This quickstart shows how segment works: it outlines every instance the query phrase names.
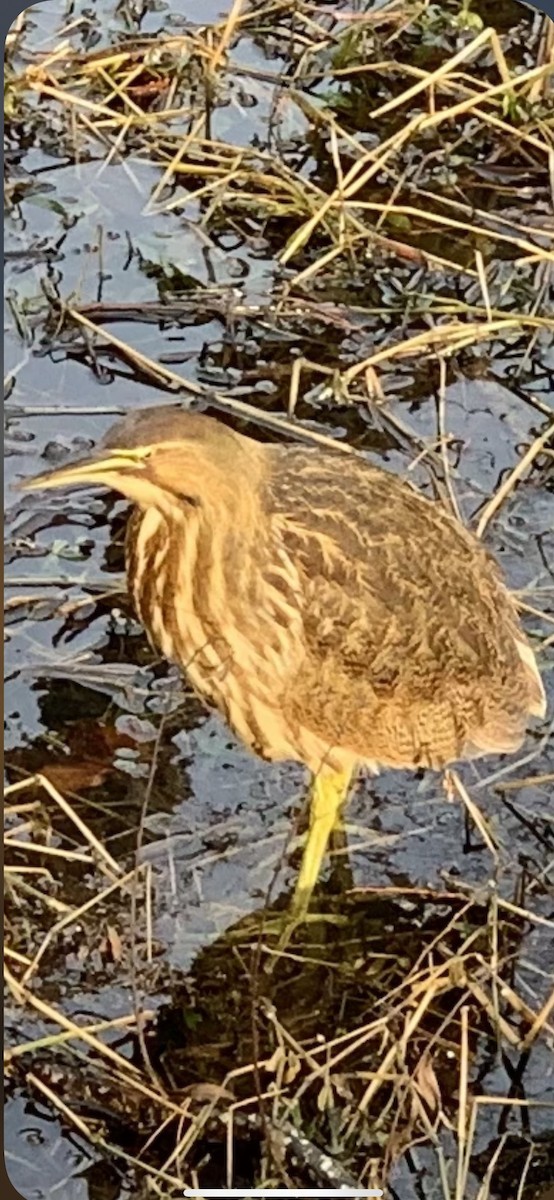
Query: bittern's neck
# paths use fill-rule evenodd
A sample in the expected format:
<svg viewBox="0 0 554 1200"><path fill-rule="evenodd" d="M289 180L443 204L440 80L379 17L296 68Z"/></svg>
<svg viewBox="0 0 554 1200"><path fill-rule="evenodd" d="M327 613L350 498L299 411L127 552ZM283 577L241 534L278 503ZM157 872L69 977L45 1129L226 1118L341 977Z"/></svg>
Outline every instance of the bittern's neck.
<svg viewBox="0 0 554 1200"><path fill-rule="evenodd" d="M235 591L239 579L254 571L267 539L267 522L264 518L257 462L252 463L253 469L247 470L247 464L240 462L240 470L233 470L231 464L224 470L207 456L192 456L186 463L183 455L179 465L182 471L179 496L177 477L172 477L171 490L164 490L164 500L156 506L165 520L174 549L185 542L196 560L194 572L202 587L214 565L225 576L218 591ZM191 560L187 553L182 561L190 570Z"/></svg>

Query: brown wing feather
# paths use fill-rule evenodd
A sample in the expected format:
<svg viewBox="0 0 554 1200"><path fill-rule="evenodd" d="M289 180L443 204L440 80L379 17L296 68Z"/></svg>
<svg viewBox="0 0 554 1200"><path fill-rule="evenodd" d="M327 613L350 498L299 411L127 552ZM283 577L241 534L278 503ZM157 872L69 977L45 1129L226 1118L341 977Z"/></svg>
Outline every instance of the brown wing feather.
<svg viewBox="0 0 554 1200"><path fill-rule="evenodd" d="M286 701L292 718L307 725L330 744L339 742L361 757L394 766L443 765L459 758L517 748L523 737L528 715L543 712L544 699L532 654L520 627L514 606L497 567L480 544L438 504L427 501L398 478L352 459L347 464L317 452L274 449L272 479L266 500L278 535L303 576L303 615L307 657Z"/></svg>

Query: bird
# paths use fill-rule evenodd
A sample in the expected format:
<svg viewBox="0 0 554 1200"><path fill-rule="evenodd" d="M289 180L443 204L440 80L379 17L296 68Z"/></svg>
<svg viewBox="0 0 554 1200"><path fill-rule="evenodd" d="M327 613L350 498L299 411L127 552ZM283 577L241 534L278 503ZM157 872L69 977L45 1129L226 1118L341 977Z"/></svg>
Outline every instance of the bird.
<svg viewBox="0 0 554 1200"><path fill-rule="evenodd" d="M99 447L87 457L22 482L25 490L90 485L112 489L133 503L124 542L129 594L154 649L179 666L207 706L218 711L242 743L268 761L292 760L304 764L311 776L308 831L291 904L294 919L302 920L307 913L333 829L340 826L342 811L357 770L442 768L493 753L513 753L522 744L530 718L546 715L546 697L534 653L522 628L515 603L496 561L477 538L439 501L429 499L401 477L355 453L347 458L335 450L293 442L261 442L204 413L166 404L131 411L113 426Z"/></svg>

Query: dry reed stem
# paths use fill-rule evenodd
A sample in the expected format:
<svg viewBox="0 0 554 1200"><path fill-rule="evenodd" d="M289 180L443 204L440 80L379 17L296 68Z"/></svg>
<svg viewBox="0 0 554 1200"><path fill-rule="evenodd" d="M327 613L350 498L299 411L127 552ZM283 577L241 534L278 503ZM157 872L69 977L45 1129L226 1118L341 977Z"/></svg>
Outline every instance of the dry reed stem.
<svg viewBox="0 0 554 1200"><path fill-rule="evenodd" d="M12 1060L28 1053L32 1053L42 1049L61 1045L76 1039L83 1028L86 1033L94 1035L110 1030L119 1029L131 1030L137 1026L136 1015L132 1013L124 1016L108 1020L98 1021L86 1026L75 1026L75 1030L66 1030L57 1034L42 1037L18 1044L5 1050L4 1059L6 1065L10 1064ZM155 1015L155 1010L148 1010L141 1014L143 1019L153 1019ZM18 956L20 960L24 956Z"/></svg>
<svg viewBox="0 0 554 1200"><path fill-rule="evenodd" d="M111 876L120 875L122 869L75 811L69 803L50 782L46 776L38 774L5 787L4 798L34 785L40 786L56 803L61 810L72 822L91 847L100 862ZM54 853L53 849L45 852ZM87 857L86 861L90 861Z"/></svg>
<svg viewBox="0 0 554 1200"><path fill-rule="evenodd" d="M467 979L467 985L469 991L477 1002L480 1010L487 1015L491 1027L502 1041L513 1047L521 1048L521 1040L518 1033L512 1029L508 1021L499 1015L494 1000L487 992L481 983L474 979Z"/></svg>
<svg viewBox="0 0 554 1200"><path fill-rule="evenodd" d="M468 1089L469 1054L468 1037L468 1008L465 1004L461 1010L460 1051L457 1138L457 1164L455 1200L465 1200L466 1173L465 1169L465 1149L467 1141Z"/></svg>
<svg viewBox="0 0 554 1200"><path fill-rule="evenodd" d="M251 419L259 424L264 424L283 433L287 433L295 440L306 440L346 454L357 453L351 447L318 432L295 424L283 417L262 411L254 406L189 381L156 362L94 323L70 306L63 310L71 320L95 333L99 337L120 351L127 360L139 366L146 373L160 382L172 386L172 390L188 391L226 410Z"/></svg>
<svg viewBox="0 0 554 1200"><path fill-rule="evenodd" d="M8 946L4 946L4 956L13 960L21 965L26 966L28 965L30 961L28 957L11 948Z"/></svg>
<svg viewBox="0 0 554 1200"><path fill-rule="evenodd" d="M170 181L176 172L177 168L182 166L182 159L188 151L190 146L196 139L201 130L205 125L205 114L201 113L192 126L189 132L177 147L174 156L165 169L160 179L153 190L144 211L146 215L150 215L155 209L155 205L158 197Z"/></svg>
<svg viewBox="0 0 554 1200"><path fill-rule="evenodd" d="M407 1042L419 1025L422 1017L429 1007L438 991L442 990L443 980L437 977L430 980L415 1010L407 1015L405 1026L402 1036L401 1045L405 1049ZM364 1113L384 1082L384 1075L388 1072L395 1060L397 1052L397 1045L395 1040L382 1060L373 1080L365 1091L358 1105L358 1112ZM353 1122L348 1128L348 1135L353 1131Z"/></svg>
<svg viewBox="0 0 554 1200"><path fill-rule="evenodd" d="M404 129L393 135L378 147L379 153L370 151L361 159L354 163L343 179L340 187L329 194L312 217L297 230L279 257L281 265L285 265L299 250L303 248L324 216L337 201L342 205L354 194L369 182L385 165L389 157L405 143L418 126L420 120L413 120ZM370 163L363 172L364 163Z"/></svg>
<svg viewBox="0 0 554 1200"><path fill-rule="evenodd" d="M527 316L505 317L491 321L462 323L458 321L436 326L421 333L415 334L401 342L385 347L341 372L346 387L359 375L366 372L368 367L374 367L389 360L414 356L420 351L452 353L464 343L474 344L479 341L488 339L500 332L508 332L519 327L521 323L527 324Z"/></svg>
<svg viewBox="0 0 554 1200"><path fill-rule="evenodd" d="M477 266L478 274L484 301L487 318L489 322L493 319L492 309L484 261L481 250L476 250L475 255Z"/></svg>
<svg viewBox="0 0 554 1200"><path fill-rule="evenodd" d="M549 929L554 930L554 921L539 914L508 901L499 896L498 901L499 907L516 916L521 917L530 922L541 925Z"/></svg>
<svg viewBox="0 0 554 1200"><path fill-rule="evenodd" d="M443 79L462 63L468 59L478 50L491 41L491 35L495 32L491 27L487 27L478 34L471 42L467 44L456 54L447 60L432 72L426 73L425 77L400 94L371 112L370 117L374 120L409 102L427 88ZM506 76L503 82L510 85L511 81L509 74L505 68Z"/></svg>
<svg viewBox="0 0 554 1200"><path fill-rule="evenodd" d="M26 842L13 838L8 833L5 838L5 844L8 848L21 850L31 853L39 853L48 856L63 858L69 862L73 861L93 865L95 861L91 856L42 843Z"/></svg>
<svg viewBox="0 0 554 1200"><path fill-rule="evenodd" d="M485 1174L479 1188L477 1195L476 1200L490 1200L490 1189L494 1173L509 1136L509 1132L505 1131L500 1138L488 1164ZM478 1111L477 1106L473 1104L472 1109L472 1117L475 1123ZM471 1143L468 1146L468 1156L470 1147Z"/></svg>
<svg viewBox="0 0 554 1200"><path fill-rule="evenodd" d="M18 981L5 965L4 973L6 983L15 1000L22 1005L27 1004L45 1018L60 1026L74 1037L78 1037L97 1053L112 1061L125 1076L139 1076L138 1069L115 1051L108 1045L102 1042L85 1028L77 1025L62 1012L52 1007Z"/></svg>
<svg viewBox="0 0 554 1200"><path fill-rule="evenodd" d="M226 20L221 37L209 62L209 68L212 74L216 74L218 68L222 58L228 47L234 35L241 13L243 6L243 0L233 0L233 1Z"/></svg>
<svg viewBox="0 0 554 1200"><path fill-rule="evenodd" d="M548 1019L554 1010L554 988L549 996L548 996L540 1010L535 1016L531 1026L524 1038L521 1049L526 1052L532 1045L548 1025ZM552 1037L554 1030L550 1026L550 1033Z"/></svg>
<svg viewBox="0 0 554 1200"><path fill-rule="evenodd" d="M183 1182L181 1178L169 1175L134 1156L126 1152L118 1146L108 1142L85 1122L43 1081L33 1073L29 1072L26 1077L29 1085L44 1095L50 1104L66 1118L68 1122L87 1138L90 1143L103 1149L106 1156L122 1160L145 1174L153 1180L157 1180L179 1189L182 1193Z"/></svg>
<svg viewBox="0 0 554 1200"><path fill-rule="evenodd" d="M552 1006L552 996L549 997L538 1013L527 1004L499 974L497 965L487 962L478 954L477 959L486 971L500 998L511 1007L514 1016L530 1025L532 1029L536 1027L540 1033L544 1030L550 1039L554 1036L554 1029L548 1022L549 1013ZM529 1035L527 1034L524 1039L518 1038L522 1051L525 1049L525 1044ZM531 1041L535 1040L536 1035L534 1032Z"/></svg>
<svg viewBox="0 0 554 1200"><path fill-rule="evenodd" d="M485 99L489 101L492 97L496 98L503 95L517 87L535 80L543 79L553 74L553 69L549 64L528 71L512 78L509 83L503 83L488 89L485 95L479 95L473 99L467 99L439 112L422 119L419 130L423 131L433 128L457 117L476 110L478 105ZM478 115L483 119L487 119L481 108L478 108Z"/></svg>
<svg viewBox="0 0 554 1200"><path fill-rule="evenodd" d="M463 523L462 517L452 481L448 451L446 428L446 364L444 358L439 357L439 396L438 419L441 457L443 469L443 474L452 511L457 520Z"/></svg>
<svg viewBox="0 0 554 1200"><path fill-rule="evenodd" d="M424 212L416 206L404 204L393 204L389 202L385 205L375 202L354 201L343 204L346 209L350 207L362 210L391 213L399 215L405 215L420 218L424 217L430 225L436 224L446 228L459 229L476 236L490 239L492 235L499 242L511 244L531 255L539 254L542 261L554 263L554 251L543 250L525 239L502 233L498 229L493 232L488 227L482 227L466 222L453 219L437 213ZM549 318L543 318L542 322L547 327L552 327L553 321ZM545 237L545 229L536 231Z"/></svg>
<svg viewBox="0 0 554 1200"><path fill-rule="evenodd" d="M109 895L123 888L134 879L139 872L144 873L144 864L138 867L134 867L124 875L104 889L94 895L81 905L76 908L72 908L61 917L46 933L30 965L22 977L22 983L26 984L35 972L47 948L63 929L74 924L95 907L106 900Z"/></svg>
<svg viewBox="0 0 554 1200"><path fill-rule="evenodd" d="M445 787L448 794L454 790L458 794L496 863L498 862L498 847L490 830L486 820L478 806L471 798L465 786L455 771L449 769L445 774Z"/></svg>
<svg viewBox="0 0 554 1200"><path fill-rule="evenodd" d="M74 1126L81 1135L90 1143L94 1144L95 1138L93 1131L89 1125L70 1108L58 1094L54 1092L51 1088L32 1072L27 1073L27 1083L34 1088L46 1098L54 1108L62 1114L70 1124Z"/></svg>
<svg viewBox="0 0 554 1200"><path fill-rule="evenodd" d="M484 508L476 528L476 536L481 539L491 519L511 493L515 486L545 447L549 441L554 440L554 420L533 442L514 468L509 474Z"/></svg>

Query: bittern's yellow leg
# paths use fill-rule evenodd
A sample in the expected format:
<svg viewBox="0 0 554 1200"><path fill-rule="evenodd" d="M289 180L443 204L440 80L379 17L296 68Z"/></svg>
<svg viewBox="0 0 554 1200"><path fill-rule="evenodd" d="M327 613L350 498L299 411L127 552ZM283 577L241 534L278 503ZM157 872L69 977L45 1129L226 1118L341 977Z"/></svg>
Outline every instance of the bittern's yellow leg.
<svg viewBox="0 0 554 1200"><path fill-rule="evenodd" d="M341 810L346 799L351 779L351 773L340 774L321 771L313 780L310 804L309 830L292 904L292 913L295 918L301 918L306 912L319 875L323 858L333 829L340 825Z"/></svg>

